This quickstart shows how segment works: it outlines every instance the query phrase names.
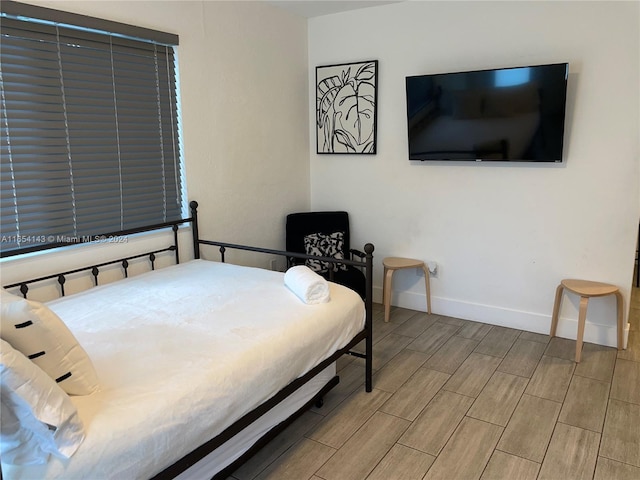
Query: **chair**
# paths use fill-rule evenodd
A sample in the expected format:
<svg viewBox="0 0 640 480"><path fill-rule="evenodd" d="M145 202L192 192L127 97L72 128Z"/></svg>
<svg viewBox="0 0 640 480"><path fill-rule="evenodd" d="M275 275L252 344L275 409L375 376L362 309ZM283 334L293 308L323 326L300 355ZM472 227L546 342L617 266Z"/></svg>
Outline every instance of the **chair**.
<svg viewBox="0 0 640 480"><path fill-rule="evenodd" d="M305 244L305 237L315 234L322 234L327 236L338 232L342 232L343 241L342 246L342 253L345 259L350 260L353 255L364 259L365 254L357 250L350 248L350 234L348 213L343 211L324 211L320 212L293 213L286 216L286 250L295 253L308 253ZM348 287L355 291L364 299L366 295L366 282L364 273L359 269L350 265L343 265L344 269L316 272L334 282ZM288 263L289 267L299 264L305 264L305 259L289 258ZM320 251L319 255L333 257L333 252L325 251Z"/></svg>

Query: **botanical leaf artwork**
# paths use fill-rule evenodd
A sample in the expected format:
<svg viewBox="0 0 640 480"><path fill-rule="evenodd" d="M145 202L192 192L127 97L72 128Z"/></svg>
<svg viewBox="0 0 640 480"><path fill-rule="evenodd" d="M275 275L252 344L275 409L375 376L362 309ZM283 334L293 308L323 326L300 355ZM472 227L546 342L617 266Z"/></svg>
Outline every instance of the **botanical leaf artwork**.
<svg viewBox="0 0 640 480"><path fill-rule="evenodd" d="M372 154L376 153L376 105L377 61L366 62L317 68L317 104L316 113L318 153L349 153Z"/></svg>

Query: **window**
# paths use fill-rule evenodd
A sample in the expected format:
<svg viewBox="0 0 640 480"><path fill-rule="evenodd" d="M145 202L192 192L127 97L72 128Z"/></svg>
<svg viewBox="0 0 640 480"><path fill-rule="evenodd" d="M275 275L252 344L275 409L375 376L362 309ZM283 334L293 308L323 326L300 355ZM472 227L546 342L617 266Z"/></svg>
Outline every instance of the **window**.
<svg viewBox="0 0 640 480"><path fill-rule="evenodd" d="M97 235L113 233L174 220L182 217L182 206L175 54L177 36L63 12L11 2L2 2L0 68L0 100L1 162L0 178L1 252L3 257L52 247Z"/></svg>

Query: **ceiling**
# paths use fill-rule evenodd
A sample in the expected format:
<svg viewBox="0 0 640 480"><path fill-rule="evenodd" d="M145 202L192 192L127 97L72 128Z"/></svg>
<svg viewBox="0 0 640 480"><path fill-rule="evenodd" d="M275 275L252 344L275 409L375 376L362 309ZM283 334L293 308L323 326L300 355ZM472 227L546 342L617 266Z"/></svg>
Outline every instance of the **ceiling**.
<svg viewBox="0 0 640 480"><path fill-rule="evenodd" d="M337 0L264 0L280 8L285 9L294 14L309 18L347 11L393 3L397 3L404 0L393 0L389 1L381 0L351 0L347 1Z"/></svg>

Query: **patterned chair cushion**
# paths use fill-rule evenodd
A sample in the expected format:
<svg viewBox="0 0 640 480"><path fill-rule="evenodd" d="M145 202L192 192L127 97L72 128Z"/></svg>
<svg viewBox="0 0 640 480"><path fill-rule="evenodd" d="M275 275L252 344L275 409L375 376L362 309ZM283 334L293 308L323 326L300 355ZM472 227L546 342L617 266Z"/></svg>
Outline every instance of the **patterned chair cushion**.
<svg viewBox="0 0 640 480"><path fill-rule="evenodd" d="M304 239L305 253L309 255L314 255L318 256L331 257L338 259L344 259L344 232L336 232L329 234L317 233L306 235ZM336 272L339 270L348 270L346 265L311 259L307 259L305 263L310 269L318 273L324 273L330 270Z"/></svg>

